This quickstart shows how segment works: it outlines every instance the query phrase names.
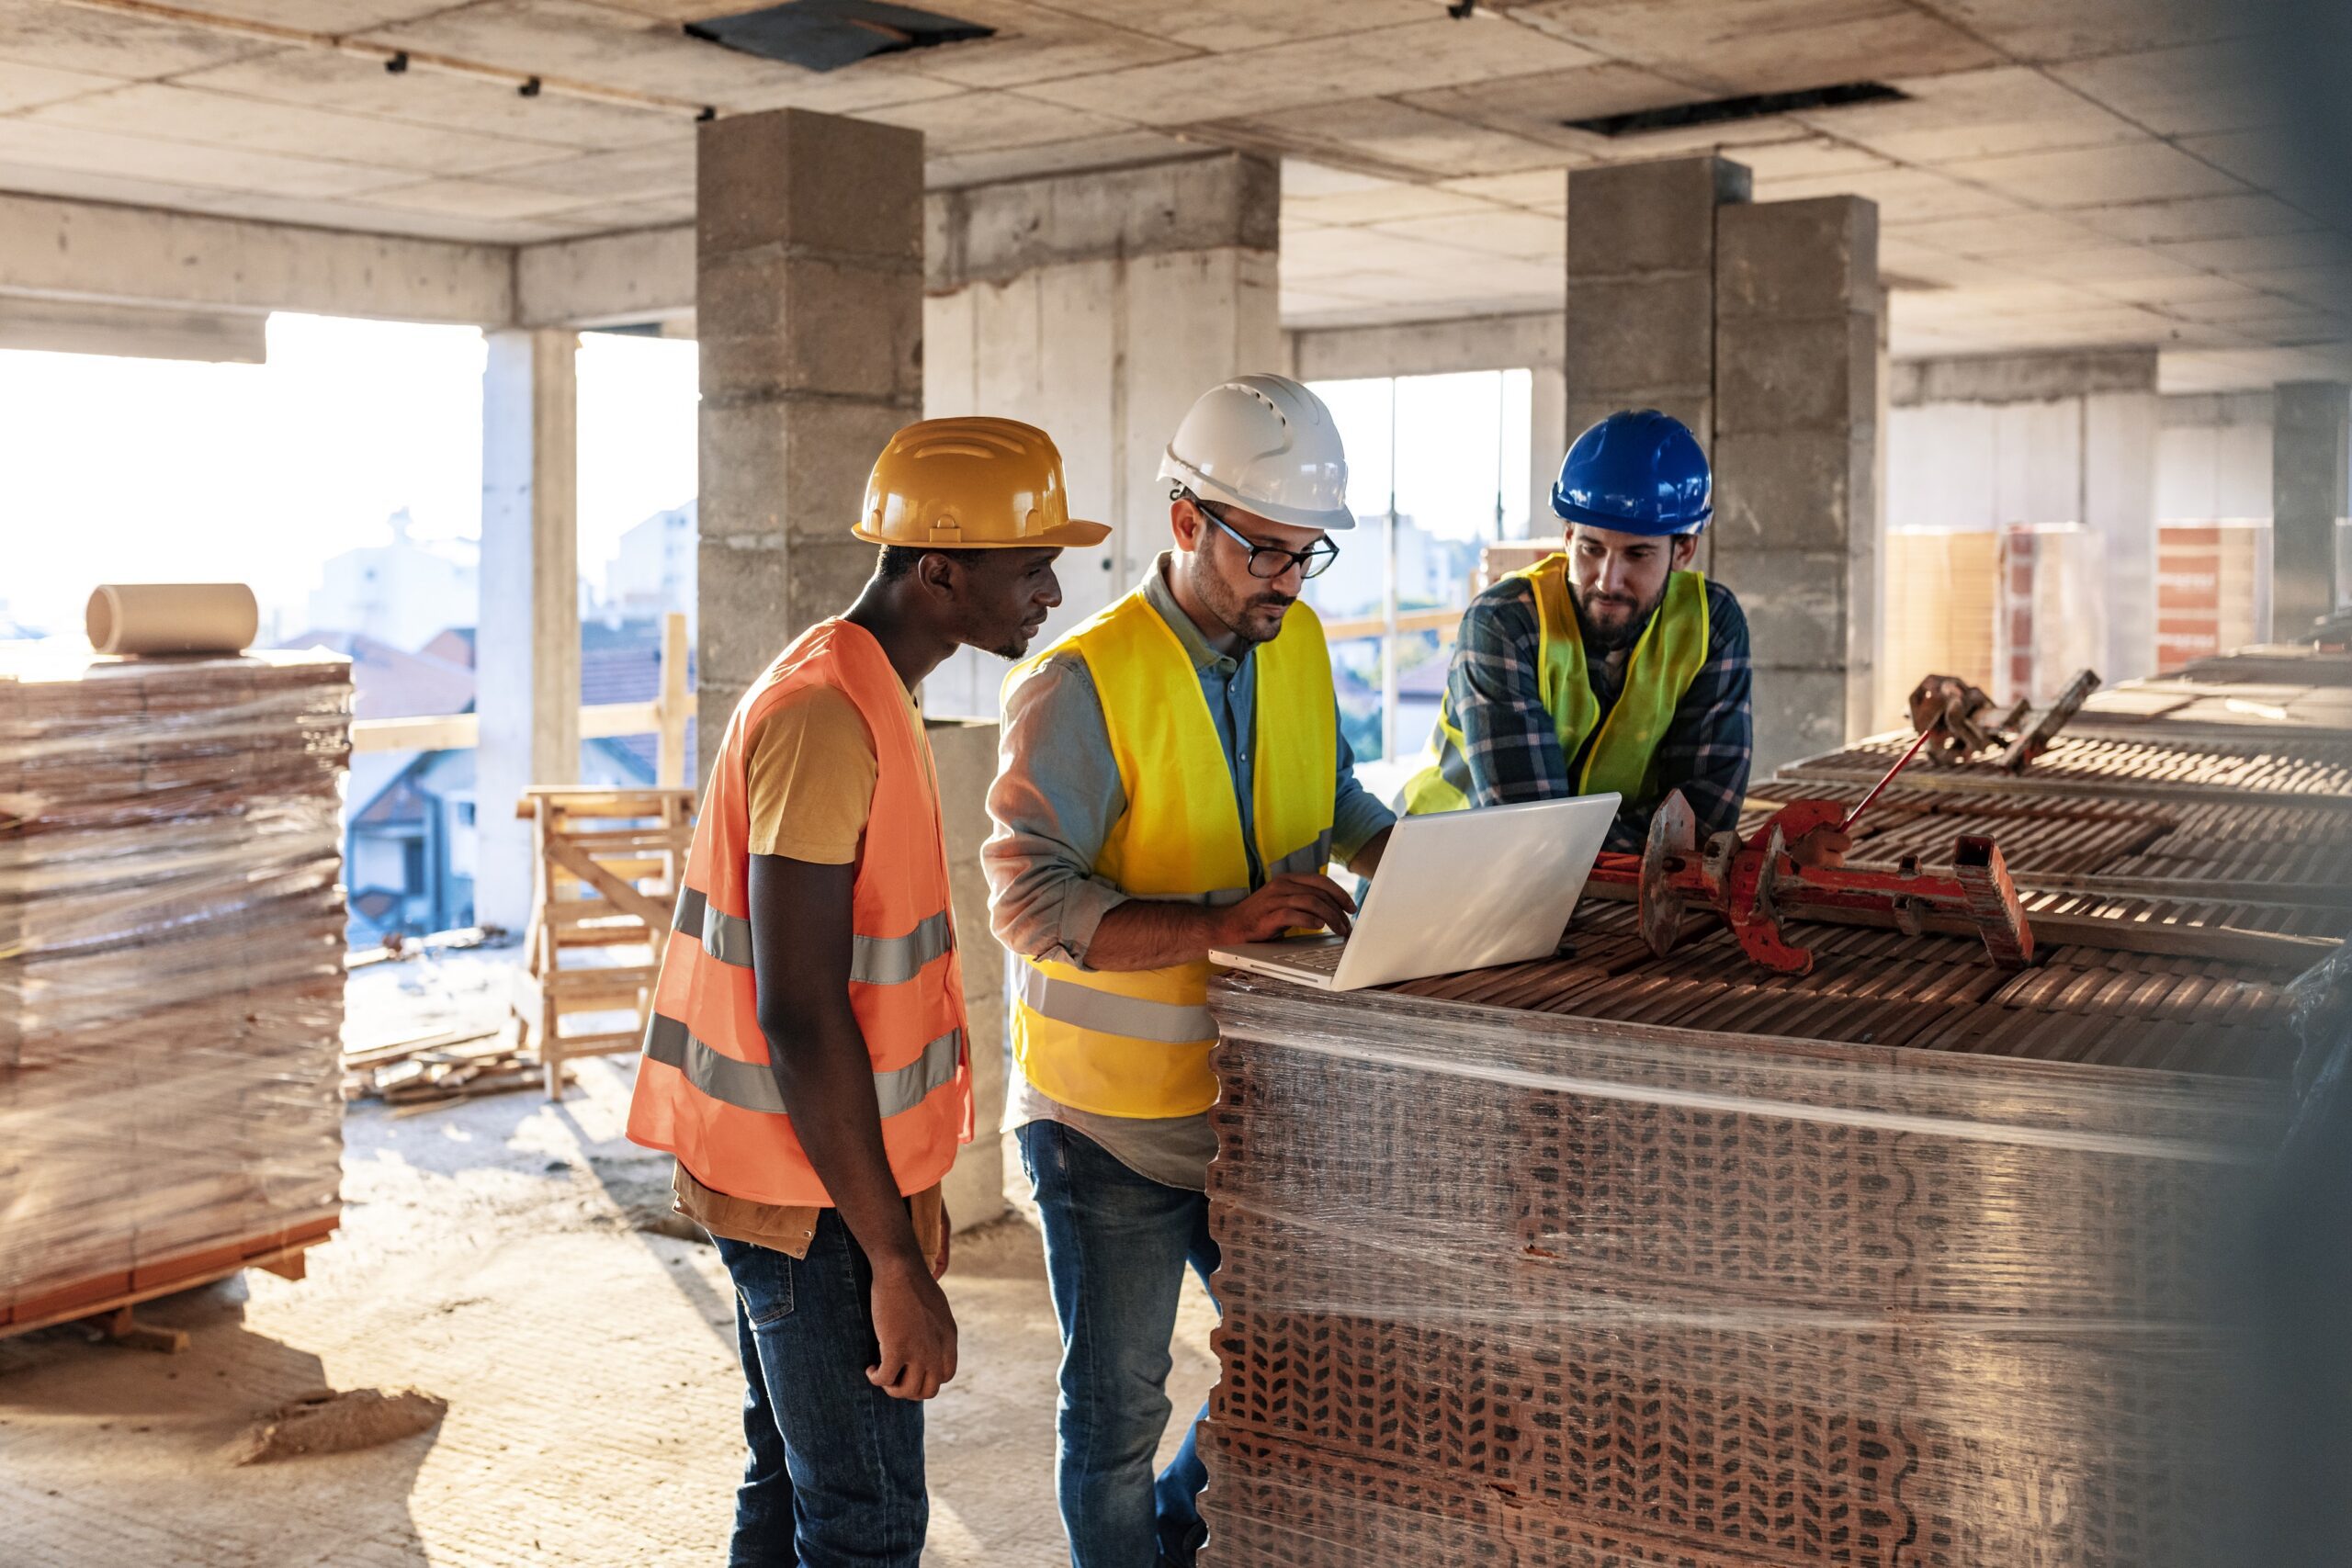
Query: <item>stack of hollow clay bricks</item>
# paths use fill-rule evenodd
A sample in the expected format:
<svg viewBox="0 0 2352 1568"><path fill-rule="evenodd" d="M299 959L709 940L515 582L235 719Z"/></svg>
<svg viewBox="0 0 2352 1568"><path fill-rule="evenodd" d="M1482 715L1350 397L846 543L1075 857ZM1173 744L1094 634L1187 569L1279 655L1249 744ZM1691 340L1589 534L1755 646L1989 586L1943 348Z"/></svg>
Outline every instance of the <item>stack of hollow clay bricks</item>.
<svg viewBox="0 0 2352 1568"><path fill-rule="evenodd" d="M286 1260L334 1228L339 1211L339 1067L345 910L340 886L340 783L348 761L351 689L348 661L323 654L0 665L0 1334L128 1303L172 1283L220 1277L248 1261Z"/></svg>
<svg viewBox="0 0 2352 1568"><path fill-rule="evenodd" d="M1752 968L1719 928L1652 955L1627 904L1584 903L1559 957L1366 992L1329 995L1241 975L1216 983L1219 1155L1210 1172L1222 1375L1203 1435L1212 1568L1396 1562L1560 1568L1974 1568L1993 1564L2146 1565L2222 1561L2233 1393L2231 1266L2302 1076L2352 1039L2352 973L2340 879L2352 850L2352 745L2321 716L2352 671L2342 655L2274 655L2120 691L2023 777L1971 768L1894 791L1878 829L1934 862L1961 829L2017 842L2012 872L2074 913L2168 928L2149 952L2053 942L2024 971L1994 969L1974 939L1815 924L1789 928L1816 959L1803 978ZM1783 769L1765 801L1867 790L1900 736ZM1865 833L1858 863L1894 852Z"/></svg>

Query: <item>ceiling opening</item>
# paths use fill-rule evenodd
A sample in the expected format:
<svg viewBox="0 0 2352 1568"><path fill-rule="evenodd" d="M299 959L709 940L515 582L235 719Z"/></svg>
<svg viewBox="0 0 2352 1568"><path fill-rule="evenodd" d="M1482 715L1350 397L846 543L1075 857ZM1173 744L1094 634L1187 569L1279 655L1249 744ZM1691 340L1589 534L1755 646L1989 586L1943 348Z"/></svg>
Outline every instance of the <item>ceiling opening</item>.
<svg viewBox="0 0 2352 1568"><path fill-rule="evenodd" d="M1794 91L1742 96L1561 122L1565 127L1611 138L1768 118L1783 114L1864 104L1905 101L1909 95L1880 82L1857 82Z"/></svg>
<svg viewBox="0 0 2352 1568"><path fill-rule="evenodd" d="M831 72L872 57L993 36L994 28L916 8L865 0L787 0L780 4L733 15L686 23L684 30L690 36L739 51L818 72Z"/></svg>

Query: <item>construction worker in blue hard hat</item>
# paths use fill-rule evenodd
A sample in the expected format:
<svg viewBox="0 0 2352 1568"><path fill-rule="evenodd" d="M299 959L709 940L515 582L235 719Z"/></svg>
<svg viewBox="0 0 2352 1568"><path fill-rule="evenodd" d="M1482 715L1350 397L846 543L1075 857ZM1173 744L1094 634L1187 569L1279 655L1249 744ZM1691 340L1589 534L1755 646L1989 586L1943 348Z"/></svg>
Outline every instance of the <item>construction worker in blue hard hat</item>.
<svg viewBox="0 0 2352 1568"><path fill-rule="evenodd" d="M1585 431L1569 447L1552 493L1553 509L1566 525L1566 549L1497 582L1474 599L1462 623L1428 764L1404 789L1404 809L1418 814L1613 791L1624 797L1608 848L1639 851L1652 810L1669 790L1681 790L1705 834L1736 827L1753 751L1747 626L1735 595L1691 567L1713 512L1711 468L1694 435L1679 421L1654 410L1617 412ZM1825 838L1800 847L1800 859L1828 859L1844 847Z"/></svg>

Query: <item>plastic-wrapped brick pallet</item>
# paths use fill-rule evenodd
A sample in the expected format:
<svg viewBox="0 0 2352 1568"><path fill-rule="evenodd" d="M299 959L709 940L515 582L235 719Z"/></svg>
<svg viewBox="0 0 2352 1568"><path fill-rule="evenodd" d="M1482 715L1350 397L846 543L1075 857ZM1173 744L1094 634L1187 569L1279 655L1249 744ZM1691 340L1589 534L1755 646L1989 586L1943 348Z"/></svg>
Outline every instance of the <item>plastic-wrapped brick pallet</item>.
<svg viewBox="0 0 2352 1568"><path fill-rule="evenodd" d="M342 1116L338 1093L345 909L340 886L340 783L347 763L352 689L347 660L323 654L0 664L0 1333L220 1273L326 1235L338 1218Z"/></svg>
<svg viewBox="0 0 2352 1568"><path fill-rule="evenodd" d="M2292 971L2061 948L2022 976L2002 976L1962 940L1804 927L1822 961L1804 981L1747 969L1721 932L1654 961L1631 935L1629 909L1586 908L1571 958L1340 997L1238 976L1218 983L1219 1156L1210 1169L1223 1371L1204 1438L1214 1565L1809 1565L2170 1564L2206 1561L2229 1372L2216 1268L2286 1117L2297 1036Z"/></svg>

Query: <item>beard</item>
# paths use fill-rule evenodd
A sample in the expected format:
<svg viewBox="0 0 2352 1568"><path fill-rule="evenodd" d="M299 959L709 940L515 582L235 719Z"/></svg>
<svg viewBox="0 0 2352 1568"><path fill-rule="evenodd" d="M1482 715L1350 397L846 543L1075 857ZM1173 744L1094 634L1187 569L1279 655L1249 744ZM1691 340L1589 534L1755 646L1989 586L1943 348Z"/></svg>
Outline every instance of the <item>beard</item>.
<svg viewBox="0 0 2352 1568"><path fill-rule="evenodd" d="M1577 612L1580 630L1589 650L1606 655L1626 651L1636 644L1664 600L1666 587L1662 584L1657 593L1645 604L1622 595L1594 595L1571 586L1572 596Z"/></svg>
<svg viewBox="0 0 2352 1568"><path fill-rule="evenodd" d="M1296 598L1268 592L1241 594L1233 592L1215 574L1204 572L1202 585L1203 596L1213 614L1246 643L1257 647L1272 640L1279 633L1287 610Z"/></svg>

